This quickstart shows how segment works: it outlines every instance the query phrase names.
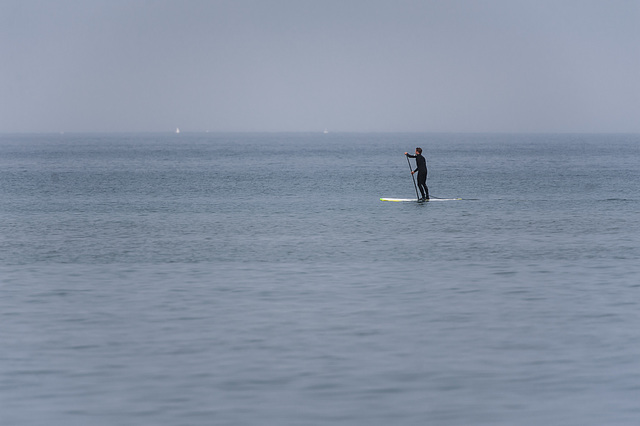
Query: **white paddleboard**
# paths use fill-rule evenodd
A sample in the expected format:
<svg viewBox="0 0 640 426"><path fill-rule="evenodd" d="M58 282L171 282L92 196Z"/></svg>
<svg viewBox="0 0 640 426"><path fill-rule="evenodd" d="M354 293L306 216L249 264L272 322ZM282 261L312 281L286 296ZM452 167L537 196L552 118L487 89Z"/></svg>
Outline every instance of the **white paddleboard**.
<svg viewBox="0 0 640 426"><path fill-rule="evenodd" d="M380 201L401 202L421 202L421 200L414 199L410 199L388 198L380 198ZM429 202L436 201L453 201L462 200L462 198L431 198L427 201Z"/></svg>

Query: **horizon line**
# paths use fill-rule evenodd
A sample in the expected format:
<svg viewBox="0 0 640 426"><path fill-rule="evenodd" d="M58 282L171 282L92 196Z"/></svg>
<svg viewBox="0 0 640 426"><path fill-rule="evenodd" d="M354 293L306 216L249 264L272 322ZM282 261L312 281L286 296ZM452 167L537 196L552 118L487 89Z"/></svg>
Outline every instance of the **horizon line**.
<svg viewBox="0 0 640 426"><path fill-rule="evenodd" d="M620 134L635 135L640 134L640 131L473 131L451 130L446 131L428 130L371 131L361 130L342 130L325 132L324 130L217 130L213 131L207 130L182 130L178 133L168 130L118 130L114 131L94 130L72 130L70 131L0 131L0 135L61 135L70 134L74 135L89 134L172 134L178 137L184 134L322 134L326 135L337 134L528 134L532 135L539 134L595 134Z"/></svg>

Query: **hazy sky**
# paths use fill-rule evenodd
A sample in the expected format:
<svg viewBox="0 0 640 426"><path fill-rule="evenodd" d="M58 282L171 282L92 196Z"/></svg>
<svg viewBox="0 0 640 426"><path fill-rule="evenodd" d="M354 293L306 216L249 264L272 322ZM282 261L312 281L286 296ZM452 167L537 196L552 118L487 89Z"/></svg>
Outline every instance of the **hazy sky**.
<svg viewBox="0 0 640 426"><path fill-rule="evenodd" d="M202 131L358 131L640 132L640 0L522 0L411 1L399 0L233 0L225 1L99 0L0 0L0 132L99 131Z"/></svg>

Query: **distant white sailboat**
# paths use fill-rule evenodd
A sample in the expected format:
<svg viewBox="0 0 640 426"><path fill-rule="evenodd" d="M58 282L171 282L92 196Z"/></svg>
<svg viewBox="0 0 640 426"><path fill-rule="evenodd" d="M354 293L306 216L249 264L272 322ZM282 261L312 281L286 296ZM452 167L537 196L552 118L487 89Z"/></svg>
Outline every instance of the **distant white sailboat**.
<svg viewBox="0 0 640 426"><path fill-rule="evenodd" d="M180 129L178 128L176 128L176 134L179 134L180 133Z"/></svg>
<svg viewBox="0 0 640 426"><path fill-rule="evenodd" d="M324 134L328 134L329 132L326 128L323 132Z"/></svg>

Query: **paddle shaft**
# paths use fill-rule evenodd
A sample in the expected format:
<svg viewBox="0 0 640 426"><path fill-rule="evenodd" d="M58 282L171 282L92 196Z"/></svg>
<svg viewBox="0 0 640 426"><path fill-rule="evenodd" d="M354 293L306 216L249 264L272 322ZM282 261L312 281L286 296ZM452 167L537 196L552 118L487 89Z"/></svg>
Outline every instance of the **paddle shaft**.
<svg viewBox="0 0 640 426"><path fill-rule="evenodd" d="M412 174L412 178L414 185L414 187L416 194L417 199L420 199L420 196L418 195L418 191L417 187L413 173ZM406 156L407 161L411 172L413 170L410 163L409 158L410 157Z"/></svg>

